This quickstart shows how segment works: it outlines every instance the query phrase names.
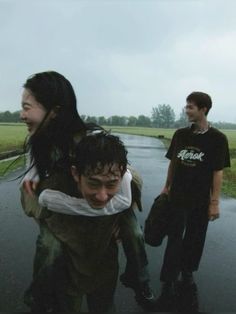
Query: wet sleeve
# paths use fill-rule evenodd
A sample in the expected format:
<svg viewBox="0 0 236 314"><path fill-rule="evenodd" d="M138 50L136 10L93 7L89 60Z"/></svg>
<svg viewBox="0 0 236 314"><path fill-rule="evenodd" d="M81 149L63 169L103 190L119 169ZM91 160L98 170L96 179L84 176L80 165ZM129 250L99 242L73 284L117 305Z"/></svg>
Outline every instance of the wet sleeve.
<svg viewBox="0 0 236 314"><path fill-rule="evenodd" d="M98 216L111 215L116 214L123 211L131 206L132 197L131 194L131 184L132 176L129 170L127 170L122 179L120 188L116 195L107 203L106 207L101 209L97 209L90 207L86 200L82 198L76 198L64 193L57 190L46 189L41 192L39 196L39 202L42 206L46 207L50 210L58 213L65 214L73 215L94 216Z"/></svg>

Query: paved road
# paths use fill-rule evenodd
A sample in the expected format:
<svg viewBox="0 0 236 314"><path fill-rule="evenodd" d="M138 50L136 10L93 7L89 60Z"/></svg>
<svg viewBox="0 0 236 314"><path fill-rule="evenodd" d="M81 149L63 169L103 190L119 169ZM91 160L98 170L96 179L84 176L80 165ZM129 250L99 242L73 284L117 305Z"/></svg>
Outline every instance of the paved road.
<svg viewBox="0 0 236 314"><path fill-rule="evenodd" d="M36 226L32 219L25 217L20 206L18 189L19 183L15 181L5 181L0 182L0 219L1 223L0 236L0 312L17 312L28 311L22 301L22 293L30 281L36 236L38 231ZM236 312L236 303L235 299L236 291L235 283L236 279L235 267L236 263L236 252L234 248L236 241L236 199L222 199L221 203L222 211L221 218L217 221L210 224L204 253L199 271L195 276L199 291L200 305L200 310L204 312ZM123 135L121 136L128 148L130 162L142 174L144 182L143 199L145 211L138 215L142 226L154 197L159 193L165 181L167 165L167 161L164 156L165 151L161 142L156 139L136 136ZM160 290L159 275L164 249L164 245L159 248L147 247L150 265L151 283L154 290L158 294ZM118 312L130 312L143 313L144 311L138 307L134 300L132 290L124 288L119 283L116 294L116 303ZM121 248L120 257L121 273L124 268L124 256Z"/></svg>

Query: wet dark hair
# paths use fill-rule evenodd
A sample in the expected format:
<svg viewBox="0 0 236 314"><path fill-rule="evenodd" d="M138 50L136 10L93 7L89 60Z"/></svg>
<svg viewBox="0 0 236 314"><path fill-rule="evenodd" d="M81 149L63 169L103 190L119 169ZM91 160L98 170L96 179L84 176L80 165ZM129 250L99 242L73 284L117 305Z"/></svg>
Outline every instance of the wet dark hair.
<svg viewBox="0 0 236 314"><path fill-rule="evenodd" d="M80 117L77 110L76 103L76 97L71 83L62 75L54 71L48 71L35 74L29 77L23 86L26 89L35 97L36 101L40 103L46 110L46 115L34 134L31 135L27 143L31 156L31 160L33 160L39 174L40 178L46 177L55 166L55 164L65 164L69 163L70 150L73 143L73 137L76 133L85 134L87 127ZM56 113L55 117L45 124L45 122L52 110Z"/></svg>
<svg viewBox="0 0 236 314"><path fill-rule="evenodd" d="M200 109L205 107L207 110L205 114L206 115L207 115L212 106L212 102L211 97L207 94L203 92L201 92L195 91L197 92L192 92L191 94L187 96L186 101L188 102L192 102Z"/></svg>
<svg viewBox="0 0 236 314"><path fill-rule="evenodd" d="M127 168L128 161L127 158L127 151L123 143L118 136L111 135L107 132L103 131L95 134L89 135L85 137L79 142L75 148L75 153L73 163L73 165L77 168L79 175L83 175L96 174L101 173L107 165L111 168L114 164L118 164L122 176L124 174Z"/></svg>

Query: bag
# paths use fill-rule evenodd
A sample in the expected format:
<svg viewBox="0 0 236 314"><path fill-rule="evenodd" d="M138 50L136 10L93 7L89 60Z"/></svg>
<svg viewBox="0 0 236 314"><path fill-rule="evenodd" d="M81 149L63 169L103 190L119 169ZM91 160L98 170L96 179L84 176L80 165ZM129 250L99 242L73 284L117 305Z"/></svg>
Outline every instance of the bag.
<svg viewBox="0 0 236 314"><path fill-rule="evenodd" d="M145 219L144 234L144 238L146 243L152 246L160 246L165 236L168 235L168 230L170 215L170 206L169 199L167 194L160 194L160 195L156 197L151 207L150 211L146 220Z"/></svg>

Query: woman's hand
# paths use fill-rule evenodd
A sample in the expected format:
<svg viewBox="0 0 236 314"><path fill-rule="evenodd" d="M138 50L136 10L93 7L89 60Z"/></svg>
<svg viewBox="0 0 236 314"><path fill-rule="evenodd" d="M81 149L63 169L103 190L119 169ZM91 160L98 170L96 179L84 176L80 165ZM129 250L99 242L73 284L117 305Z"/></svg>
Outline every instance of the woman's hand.
<svg viewBox="0 0 236 314"><path fill-rule="evenodd" d="M28 180L24 180L23 185L23 187L28 194L32 197L35 195L35 191L37 187L39 182L37 181Z"/></svg>

